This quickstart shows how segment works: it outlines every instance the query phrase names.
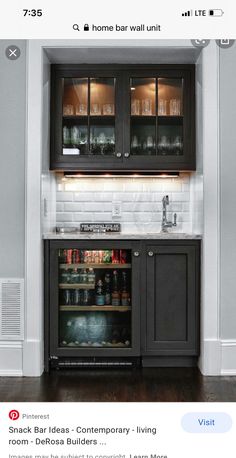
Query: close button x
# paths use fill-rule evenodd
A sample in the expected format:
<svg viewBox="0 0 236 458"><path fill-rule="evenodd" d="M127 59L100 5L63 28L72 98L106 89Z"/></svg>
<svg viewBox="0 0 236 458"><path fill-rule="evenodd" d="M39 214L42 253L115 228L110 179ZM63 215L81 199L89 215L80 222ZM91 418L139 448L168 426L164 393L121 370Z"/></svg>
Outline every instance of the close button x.
<svg viewBox="0 0 236 458"><path fill-rule="evenodd" d="M10 60L17 60L19 58L21 53L19 47L15 45L11 45L7 47L5 51L6 57Z"/></svg>

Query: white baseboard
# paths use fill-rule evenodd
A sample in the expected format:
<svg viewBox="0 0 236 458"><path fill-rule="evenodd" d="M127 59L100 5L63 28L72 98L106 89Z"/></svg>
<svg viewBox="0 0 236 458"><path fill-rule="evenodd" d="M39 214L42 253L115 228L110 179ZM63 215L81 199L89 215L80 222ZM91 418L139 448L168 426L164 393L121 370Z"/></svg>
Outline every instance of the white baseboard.
<svg viewBox="0 0 236 458"><path fill-rule="evenodd" d="M221 361L221 375L230 376L236 376L236 340L226 339L222 340L221 341L221 354L222 352Z"/></svg>
<svg viewBox="0 0 236 458"><path fill-rule="evenodd" d="M6 370L0 369L0 377L21 377L23 376L23 372L19 370L20 371L14 370Z"/></svg>
<svg viewBox="0 0 236 458"><path fill-rule="evenodd" d="M23 343L23 372L24 376L38 377L39 376L43 373L44 369L43 354L43 343L38 340L28 340Z"/></svg>
<svg viewBox="0 0 236 458"><path fill-rule="evenodd" d="M226 376L236 376L236 340L228 339L223 339L219 340L215 339L209 339L202 342L201 347L201 356L199 360L199 368L202 374L206 376L215 376L219 375Z"/></svg>
<svg viewBox="0 0 236 458"><path fill-rule="evenodd" d="M221 374L221 344L220 340L214 339L206 339L201 344L201 355L199 359L199 368L202 374L206 376L215 376Z"/></svg>
<svg viewBox="0 0 236 458"><path fill-rule="evenodd" d="M22 342L14 341L0 341L0 376L9 377L13 376L17 377L23 375L22 361Z"/></svg>

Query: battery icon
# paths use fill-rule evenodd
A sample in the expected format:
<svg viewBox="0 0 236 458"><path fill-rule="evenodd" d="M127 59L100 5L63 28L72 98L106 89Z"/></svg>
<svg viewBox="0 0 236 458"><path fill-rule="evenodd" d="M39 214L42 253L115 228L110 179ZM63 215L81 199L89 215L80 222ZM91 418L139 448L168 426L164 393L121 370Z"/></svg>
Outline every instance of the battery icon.
<svg viewBox="0 0 236 458"><path fill-rule="evenodd" d="M223 16L224 12L222 9L213 9L209 10L209 15L215 17L219 17Z"/></svg>

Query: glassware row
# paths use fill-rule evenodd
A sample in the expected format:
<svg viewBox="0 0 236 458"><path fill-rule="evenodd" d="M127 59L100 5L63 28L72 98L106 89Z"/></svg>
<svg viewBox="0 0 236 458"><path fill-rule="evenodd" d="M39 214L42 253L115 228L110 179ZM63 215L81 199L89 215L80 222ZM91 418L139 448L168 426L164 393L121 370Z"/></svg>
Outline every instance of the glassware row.
<svg viewBox="0 0 236 458"><path fill-rule="evenodd" d="M109 250L91 250L69 249L59 249L59 262L62 264L84 264L82 263L89 264L89 263L96 264L104 264L108 263L117 264L124 264L128 262L128 257L127 250L122 250L117 249Z"/></svg>

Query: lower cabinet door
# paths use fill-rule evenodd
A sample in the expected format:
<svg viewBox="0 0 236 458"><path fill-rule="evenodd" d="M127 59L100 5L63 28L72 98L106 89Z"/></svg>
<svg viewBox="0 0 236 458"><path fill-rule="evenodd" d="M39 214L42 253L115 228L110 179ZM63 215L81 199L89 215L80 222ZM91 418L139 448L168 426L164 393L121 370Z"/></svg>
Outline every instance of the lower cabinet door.
<svg viewBox="0 0 236 458"><path fill-rule="evenodd" d="M147 289L146 306L146 353L154 356L190 356L199 354L199 246L197 241L195 245L173 245L147 246L147 272L146 285Z"/></svg>

